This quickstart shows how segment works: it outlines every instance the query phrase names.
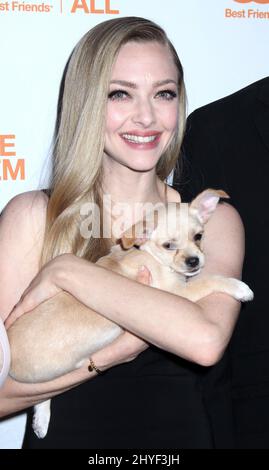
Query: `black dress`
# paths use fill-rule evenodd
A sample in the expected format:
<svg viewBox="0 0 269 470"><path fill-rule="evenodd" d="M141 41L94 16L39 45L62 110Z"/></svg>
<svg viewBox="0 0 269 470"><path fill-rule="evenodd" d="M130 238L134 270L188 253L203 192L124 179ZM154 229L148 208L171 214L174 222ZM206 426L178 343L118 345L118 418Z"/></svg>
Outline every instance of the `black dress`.
<svg viewBox="0 0 269 470"><path fill-rule="evenodd" d="M51 419L47 436L43 439L38 439L31 428L32 412L28 416L23 448L40 449L44 448L69 449L147 449L184 449L233 448L233 420L231 412L230 376L227 366L227 352L221 361L213 367L204 367L189 362L155 347L151 346L133 361L115 367L79 386L52 399L51 410Z"/></svg>
<svg viewBox="0 0 269 470"><path fill-rule="evenodd" d="M43 439L37 439L31 427L31 412L28 416L23 448L40 449L44 448L69 449L105 449L160 448L188 449L233 447L232 425L229 385L229 379L224 371L225 367L225 359L212 368L204 368L174 356L155 347L150 347L131 362L110 369L106 373L52 399L51 420L47 436ZM213 382L215 386L212 389L212 376L215 376ZM214 426L218 422L218 429ZM215 377L217 369L219 373Z"/></svg>

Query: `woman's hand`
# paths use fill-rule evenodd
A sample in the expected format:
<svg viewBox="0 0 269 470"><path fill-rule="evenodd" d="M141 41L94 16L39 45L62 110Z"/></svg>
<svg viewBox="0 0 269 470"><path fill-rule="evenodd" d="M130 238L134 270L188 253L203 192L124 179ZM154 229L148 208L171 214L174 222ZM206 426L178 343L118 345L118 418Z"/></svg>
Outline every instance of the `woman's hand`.
<svg viewBox="0 0 269 470"><path fill-rule="evenodd" d="M59 282L59 273L66 269L72 269L72 263L81 260L72 254L65 254L57 257L45 265L33 280L23 294L21 299L11 312L5 323L7 329L14 323L17 318L33 309L41 303L58 294L62 290ZM133 360L140 353L148 347L147 343L129 332L125 331L121 336L110 345L102 350L102 357L106 358L104 362L107 369L107 363L111 367L114 365ZM150 271L145 267L141 267L137 274L136 281L150 286L151 280Z"/></svg>
<svg viewBox="0 0 269 470"><path fill-rule="evenodd" d="M46 264L32 281L22 295L20 301L15 306L6 320L5 325L7 330L14 322L18 318L22 315L32 310L40 304L59 293L62 290L59 283L59 274L65 270L65 266L69 265L71 261L74 261L75 256L71 254L66 254L58 256Z"/></svg>
<svg viewBox="0 0 269 470"><path fill-rule="evenodd" d="M115 341L101 350L93 354L93 359L97 366L101 370L105 370L116 365L131 361L137 357L138 355L149 347L149 344L145 341L131 333L126 330L122 335L118 337ZM151 273L146 266L142 266L139 270L137 274L136 281L146 285L150 285L152 281Z"/></svg>

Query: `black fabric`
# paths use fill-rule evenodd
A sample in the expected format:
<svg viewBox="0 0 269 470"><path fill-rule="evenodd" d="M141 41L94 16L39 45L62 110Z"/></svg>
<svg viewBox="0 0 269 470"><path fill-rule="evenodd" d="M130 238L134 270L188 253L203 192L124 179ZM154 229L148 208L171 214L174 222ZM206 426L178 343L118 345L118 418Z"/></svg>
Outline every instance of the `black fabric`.
<svg viewBox="0 0 269 470"><path fill-rule="evenodd" d="M211 369L199 366L174 356L155 347L151 347L131 362L113 368L101 375L57 397L52 399L52 416L48 434L45 439L38 439L34 434L31 427L31 415L29 414L23 448L56 448L60 449L73 448L99 448L139 448L143 449L150 448L213 448L218 446L216 439L226 443L224 447L232 447L231 422L229 396L229 382L224 376L212 396L203 395L204 383ZM223 417L222 435L220 440L211 417L219 405L222 409Z"/></svg>
<svg viewBox="0 0 269 470"><path fill-rule="evenodd" d="M190 200L199 192L208 187L225 189L231 197L231 202L238 210L244 223L246 234L246 253L243 274L243 279L255 291L255 300L244 305L230 346L231 359L229 363L231 368L233 388L233 404L236 429L236 448L269 448L269 315L267 298L268 282L268 261L269 213L267 205L268 197L269 152L269 76L227 97L196 110L189 116L183 149L182 173L175 176L174 183L186 200ZM218 420L221 426L221 416Z"/></svg>

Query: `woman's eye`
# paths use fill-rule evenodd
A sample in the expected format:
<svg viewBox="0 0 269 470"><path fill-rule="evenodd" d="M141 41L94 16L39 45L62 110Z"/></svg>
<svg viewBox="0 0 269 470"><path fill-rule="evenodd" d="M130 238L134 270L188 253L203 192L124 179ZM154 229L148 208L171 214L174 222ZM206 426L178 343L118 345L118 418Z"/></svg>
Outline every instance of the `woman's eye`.
<svg viewBox="0 0 269 470"><path fill-rule="evenodd" d="M110 92L108 96L109 99L113 101L114 100L123 100L127 98L129 96L127 92L123 90L115 90L111 92Z"/></svg>
<svg viewBox="0 0 269 470"><path fill-rule="evenodd" d="M202 238L202 233L199 233L194 236L194 241L200 241Z"/></svg>
<svg viewBox="0 0 269 470"><path fill-rule="evenodd" d="M171 90L162 90L157 93L157 97L164 99L169 101L175 99L177 97L177 93L175 91Z"/></svg>

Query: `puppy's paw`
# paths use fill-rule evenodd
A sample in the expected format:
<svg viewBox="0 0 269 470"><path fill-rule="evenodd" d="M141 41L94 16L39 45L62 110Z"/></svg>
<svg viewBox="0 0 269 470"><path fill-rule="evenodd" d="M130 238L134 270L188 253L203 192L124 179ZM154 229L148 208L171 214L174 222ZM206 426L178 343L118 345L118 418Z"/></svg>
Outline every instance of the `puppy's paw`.
<svg viewBox="0 0 269 470"><path fill-rule="evenodd" d="M46 435L48 430L50 419L50 400L35 406L34 411L34 413L32 425L34 431L38 438L44 438Z"/></svg>
<svg viewBox="0 0 269 470"><path fill-rule="evenodd" d="M236 281L236 288L234 293L234 297L238 300L242 302L245 302L253 300L254 296L254 294L252 290L248 287L248 285L243 282L238 280L233 280Z"/></svg>

